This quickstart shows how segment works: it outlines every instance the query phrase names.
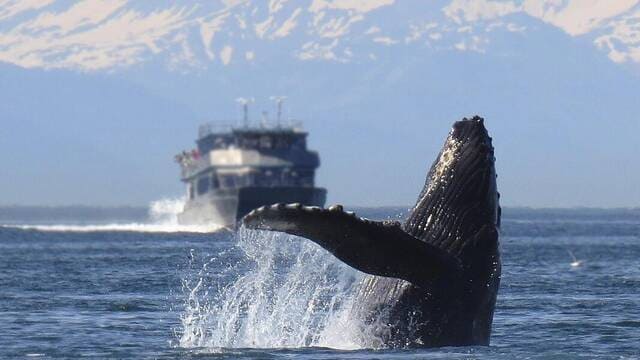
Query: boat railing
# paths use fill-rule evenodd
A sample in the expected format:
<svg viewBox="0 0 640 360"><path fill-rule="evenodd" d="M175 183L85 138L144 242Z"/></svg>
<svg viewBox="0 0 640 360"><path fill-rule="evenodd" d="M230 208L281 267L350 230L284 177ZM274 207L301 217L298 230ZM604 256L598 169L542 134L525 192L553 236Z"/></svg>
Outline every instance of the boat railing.
<svg viewBox="0 0 640 360"><path fill-rule="evenodd" d="M198 134L200 139L212 134L220 133L224 133L232 131L237 124L233 122L209 122L203 124L199 126Z"/></svg>
<svg viewBox="0 0 640 360"><path fill-rule="evenodd" d="M302 121L290 119L292 120L280 121L281 122L270 121L250 122L243 125L236 122L210 122L200 125L198 134L200 139L212 134L227 133L233 131L262 130L285 130L302 131L303 127Z"/></svg>
<svg viewBox="0 0 640 360"><path fill-rule="evenodd" d="M203 168L201 160L197 160L193 162L185 164L181 164L181 176L184 180L185 179L189 178L198 173Z"/></svg>

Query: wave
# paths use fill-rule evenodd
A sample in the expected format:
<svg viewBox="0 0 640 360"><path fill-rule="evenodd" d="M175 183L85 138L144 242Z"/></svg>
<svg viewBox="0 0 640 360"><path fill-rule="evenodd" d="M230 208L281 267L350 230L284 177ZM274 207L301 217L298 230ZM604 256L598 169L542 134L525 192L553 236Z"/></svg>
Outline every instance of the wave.
<svg viewBox="0 0 640 360"><path fill-rule="evenodd" d="M332 255L315 244L286 234L247 230L241 227L236 234L233 248L207 259L202 259L191 265L183 279L184 310L181 315L181 326L178 330L180 348L205 349L215 352L221 349L244 348L283 348L322 347L349 350L375 347L378 340L369 330L378 324L369 325L351 310L357 305L354 298L365 275L336 260ZM189 259L198 259L197 253Z"/></svg>
<svg viewBox="0 0 640 360"><path fill-rule="evenodd" d="M149 207L148 222L124 222L89 224L21 224L1 225L0 227L27 230L33 230L47 232L136 232L163 233L175 233L179 232L202 233L208 233L218 231L225 227L219 224L187 225L179 224L177 216L182 210L185 202L185 198L168 198L151 202Z"/></svg>

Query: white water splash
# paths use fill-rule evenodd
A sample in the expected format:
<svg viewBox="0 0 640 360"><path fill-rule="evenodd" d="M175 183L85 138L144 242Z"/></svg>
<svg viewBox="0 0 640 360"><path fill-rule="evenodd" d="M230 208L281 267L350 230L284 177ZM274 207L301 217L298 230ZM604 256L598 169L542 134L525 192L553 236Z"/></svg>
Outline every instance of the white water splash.
<svg viewBox="0 0 640 360"><path fill-rule="evenodd" d="M236 262L231 254L221 254L211 259L198 271L182 282L185 295L185 310L181 317L182 327L180 333L179 346L186 348L202 348L210 350L234 348L278 348L315 346L342 349L355 349L369 347L371 343L364 338L362 322L353 316L354 295L365 276L333 258L330 254L308 240L278 233L252 231L240 229L237 236Z"/></svg>
<svg viewBox="0 0 640 360"><path fill-rule="evenodd" d="M221 229L224 227L216 224L198 225L182 225L178 223L177 214L181 212L184 206L185 198L172 199L168 198L152 202L149 207L149 222L139 223L135 222L131 223L86 224L63 224L43 225L39 224L35 225L31 224L25 225L1 225L1 227L54 232L111 232L115 231L130 232L143 232L164 233L183 232L206 233L213 232Z"/></svg>

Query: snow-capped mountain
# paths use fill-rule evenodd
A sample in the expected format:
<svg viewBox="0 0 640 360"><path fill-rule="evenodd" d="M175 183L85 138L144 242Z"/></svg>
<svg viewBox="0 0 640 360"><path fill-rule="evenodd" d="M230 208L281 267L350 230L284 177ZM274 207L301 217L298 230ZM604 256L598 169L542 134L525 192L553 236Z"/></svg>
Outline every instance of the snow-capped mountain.
<svg viewBox="0 0 640 360"><path fill-rule="evenodd" d="M616 62L640 62L640 6L638 0L536 0L514 1L478 0L419 1L397 0L222 0L197 3L190 1L164 2L145 2L122 0L55 1L50 0L5 0L0 3L0 60L29 68L64 68L88 71L116 69L143 63L161 56L169 67L183 71L219 63L226 65L258 61L273 57L292 57L304 61L316 60L340 62L375 61L383 52L400 52L407 46L444 50L485 52L494 40L505 32L526 33L542 23L550 24L570 35L586 40Z"/></svg>
<svg viewBox="0 0 640 360"><path fill-rule="evenodd" d="M292 0L146 1L108 0L0 0L0 150L0 158L11 176L0 176L0 202L21 203L139 204L182 191L172 154L191 146L200 122L240 118L236 97L254 96L253 119L262 110L272 110L270 95L287 95L287 114L302 119L310 133L310 146L320 152L323 163L317 181L329 189L329 200L357 204L410 204L424 179L424 171L437 152L451 122L475 113L485 116L495 140L503 202L509 205L556 206L636 206L640 201L640 171L634 167L640 150L637 135L640 131L640 0L433 0Z"/></svg>

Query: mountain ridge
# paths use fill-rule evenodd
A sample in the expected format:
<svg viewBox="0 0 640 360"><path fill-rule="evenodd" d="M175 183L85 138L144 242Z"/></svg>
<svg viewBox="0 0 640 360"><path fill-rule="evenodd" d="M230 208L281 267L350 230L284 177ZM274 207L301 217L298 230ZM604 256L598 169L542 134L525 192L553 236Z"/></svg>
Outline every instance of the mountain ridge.
<svg viewBox="0 0 640 360"><path fill-rule="evenodd" d="M72 2L46 0L21 3L0 14L0 60L29 68L63 68L84 71L118 71L162 55L169 70L194 71L215 63L226 65L262 60L272 45L285 46L285 55L304 61L374 61L380 53L417 43L432 50L485 52L488 44L502 32L526 32L543 24L555 26L571 36L585 38L616 63L640 63L640 7L637 0L624 0L611 4L596 0L581 7L572 1L533 0L500 2L488 0L441 0L427 3L387 0L350 1L306 0L293 2L284 0L256 1L220 1L197 3L183 1L169 5L99 0Z"/></svg>

